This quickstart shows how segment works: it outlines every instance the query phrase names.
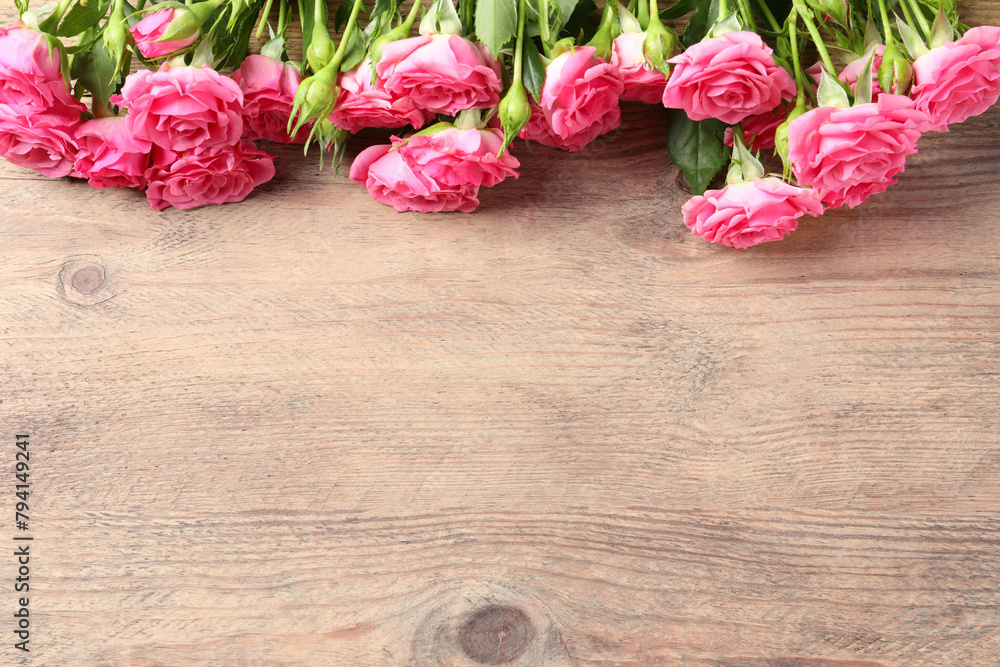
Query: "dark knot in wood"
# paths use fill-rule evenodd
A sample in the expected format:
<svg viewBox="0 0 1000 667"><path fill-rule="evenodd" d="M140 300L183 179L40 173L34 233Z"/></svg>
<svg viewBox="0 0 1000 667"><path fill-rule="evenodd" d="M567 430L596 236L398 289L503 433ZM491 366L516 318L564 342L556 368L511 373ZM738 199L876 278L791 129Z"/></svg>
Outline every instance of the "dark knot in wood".
<svg viewBox="0 0 1000 667"><path fill-rule="evenodd" d="M504 605L491 605L474 613L459 631L459 646L469 659L484 665L501 665L512 662L521 656L526 650L535 636L536 631L527 615L516 607Z"/></svg>
<svg viewBox="0 0 1000 667"><path fill-rule="evenodd" d="M88 255L81 255L70 258L64 265L59 274L57 287L60 294L66 300L81 306L92 306L112 298L115 294L113 275L99 257Z"/></svg>
<svg viewBox="0 0 1000 667"><path fill-rule="evenodd" d="M78 292L85 295L90 295L97 291L103 284L105 280L105 270L99 265L88 265L81 268L74 273L71 280L71 286Z"/></svg>

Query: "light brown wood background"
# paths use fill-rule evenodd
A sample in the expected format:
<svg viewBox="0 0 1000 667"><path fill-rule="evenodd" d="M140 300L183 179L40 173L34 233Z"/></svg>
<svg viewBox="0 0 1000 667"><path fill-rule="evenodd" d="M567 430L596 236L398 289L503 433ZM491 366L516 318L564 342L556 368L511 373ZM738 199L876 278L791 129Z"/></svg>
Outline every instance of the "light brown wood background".
<svg viewBox="0 0 1000 667"><path fill-rule="evenodd" d="M13 650L14 558L0 558L1 663L48 665L614 666L657 665L777 666L996 665L1000 651L1000 189L1000 108L923 142L898 187L858 208L807 221L788 240L739 251L709 245L682 227L677 169L666 161L664 110L629 105L622 129L575 156L519 143L522 177L485 192L476 215L397 214L294 150L277 148L279 176L242 205L154 213L139 193L97 191L80 182L50 181L0 161L0 414L3 423L2 552L12 552L14 434L31 433L31 655ZM1000 24L998 5L984 0L963 6L968 24Z"/></svg>

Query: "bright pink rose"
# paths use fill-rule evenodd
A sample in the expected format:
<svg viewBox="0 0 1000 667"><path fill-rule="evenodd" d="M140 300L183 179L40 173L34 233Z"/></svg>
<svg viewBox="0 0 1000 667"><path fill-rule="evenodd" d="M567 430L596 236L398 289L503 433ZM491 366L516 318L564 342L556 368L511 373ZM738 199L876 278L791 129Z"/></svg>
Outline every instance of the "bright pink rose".
<svg viewBox="0 0 1000 667"><path fill-rule="evenodd" d="M200 35L200 31L196 31L190 36L177 41L165 42L158 41L163 37L172 22L185 15L189 10L171 7L152 12L129 29L141 54L146 58L154 59L169 56L194 44Z"/></svg>
<svg viewBox="0 0 1000 667"><path fill-rule="evenodd" d="M841 81L849 85L852 92L855 91L857 81L861 75L867 68L868 62L871 57L871 52L848 63L840 73L838 77ZM874 58L872 68L872 102L876 101L883 92L878 81L878 71L881 66L885 49L884 45L878 44L874 53ZM896 94L895 89L891 93Z"/></svg>
<svg viewBox="0 0 1000 667"><path fill-rule="evenodd" d="M294 138L288 135L287 126L294 102L295 93L302 79L301 74L296 66L261 55L247 55L240 68L232 73L232 79L239 85L244 97L243 109L244 137L253 140L267 140L286 144L295 143L305 143L311 128L309 124L300 129Z"/></svg>
<svg viewBox="0 0 1000 667"><path fill-rule="evenodd" d="M548 64L540 104L530 100L532 111L530 119L520 136L546 145L571 151L578 151L598 136L615 129L620 125L620 111L619 102L624 86L616 67L595 56L596 48L591 46L577 46L560 54Z"/></svg>
<svg viewBox="0 0 1000 667"><path fill-rule="evenodd" d="M439 184L456 187L461 187L470 185L492 187L509 176L518 177L519 161L507 151L499 159L496 155L503 144L503 131L496 129L461 129L450 127L430 135L417 134L403 140L393 136L393 149L399 152L403 160L416 171Z"/></svg>
<svg viewBox="0 0 1000 667"><path fill-rule="evenodd" d="M90 120L80 125L75 132L79 149L76 155L75 174L87 179L91 186L98 188L112 187L117 188L128 187L141 189L145 187L144 175L149 161L150 143L134 138L129 131L125 117L110 117Z"/></svg>
<svg viewBox="0 0 1000 667"><path fill-rule="evenodd" d="M661 104L667 80L665 75L651 67L646 59L643 48L647 32L624 32L614 39L612 46L611 64L619 70L624 85L623 100L636 101L648 104Z"/></svg>
<svg viewBox="0 0 1000 667"><path fill-rule="evenodd" d="M0 113L0 154L13 164L33 169L41 174L50 178L58 178L72 174L77 147L72 127L58 126L51 125L51 119L44 116L24 116L6 117Z"/></svg>
<svg viewBox="0 0 1000 667"><path fill-rule="evenodd" d="M748 148L754 152L775 149L775 136L778 126L786 120L788 111L784 104L780 104L774 110L745 118L741 123L744 134L744 141ZM727 127L724 137L725 145L733 147L732 129Z"/></svg>
<svg viewBox="0 0 1000 667"><path fill-rule="evenodd" d="M398 150L392 150L390 145L375 145L361 152L351 166L350 179L364 186L375 201L389 205L399 212L408 211L430 212L453 211L472 212L478 205L478 185L450 186L436 181L406 163Z"/></svg>
<svg viewBox="0 0 1000 667"><path fill-rule="evenodd" d="M843 109L824 107L812 109L789 124L789 159L799 183L816 189L820 197L833 208L847 203L852 209L871 195L882 192L897 181L893 177L904 170L906 156L917 152L916 144L927 122L926 114L914 108L913 101L904 96L883 93L876 102Z"/></svg>
<svg viewBox="0 0 1000 667"><path fill-rule="evenodd" d="M128 106L127 117L130 131L139 139L148 140L163 148L178 152L193 149L203 150L216 145L234 145L239 141L243 130L243 94L238 84L228 77L222 76L207 66L199 67L187 66L175 67L165 64L157 71L141 70L128 76L121 91L124 104Z"/></svg>
<svg viewBox="0 0 1000 667"><path fill-rule="evenodd" d="M768 177L729 185L720 190L710 190L689 200L682 208L684 223L696 234L700 235L706 240L735 248L746 248L764 242L779 240L797 228L797 219L804 215L819 216L825 209L813 190L793 186L777 178Z"/></svg>
<svg viewBox="0 0 1000 667"><path fill-rule="evenodd" d="M971 117L982 113L996 102L1000 96L1000 27L986 26L972 28L955 42L948 42L917 58L913 63L914 85L910 94L916 102L916 108L925 111L930 118L932 131L947 131L947 125L962 122Z"/></svg>
<svg viewBox="0 0 1000 667"><path fill-rule="evenodd" d="M146 193L149 205L158 211L170 206L179 209L188 209L210 204L219 204L242 201L256 187L270 180L274 175L273 156L256 148L251 140L244 140L233 146L219 145L203 150L191 151L181 154L154 146L152 156L152 164L145 175L148 186Z"/></svg>
<svg viewBox="0 0 1000 667"><path fill-rule="evenodd" d="M389 42L383 46L381 58L376 67L380 88L396 98L408 97L416 108L430 112L454 115L465 109L494 107L499 103L499 94L502 90L499 65L486 48L454 34L431 34Z"/></svg>
<svg viewBox="0 0 1000 667"><path fill-rule="evenodd" d="M338 82L340 92L335 108L329 118L332 123L342 129L353 133L368 127L382 127L395 128L411 125L415 128L420 128L433 117L432 113L418 109L409 95L401 96L389 93L381 89L378 83L373 83L370 63L367 59L352 70L342 73Z"/></svg>
<svg viewBox="0 0 1000 667"><path fill-rule="evenodd" d="M794 98L796 87L791 75L783 68L775 64L772 51L755 32L741 31L726 33L719 37L705 39L667 62L675 65L664 92L663 103L665 107L683 109L691 120L714 118L733 125L749 116L773 110L782 100Z"/></svg>
<svg viewBox="0 0 1000 667"><path fill-rule="evenodd" d="M87 108L71 95L66 81L61 71L61 58L58 50L51 48L46 38L40 33L17 22L5 28L0 28L0 116L4 117L45 115L50 118L50 125L72 125L80 121L80 113Z"/></svg>

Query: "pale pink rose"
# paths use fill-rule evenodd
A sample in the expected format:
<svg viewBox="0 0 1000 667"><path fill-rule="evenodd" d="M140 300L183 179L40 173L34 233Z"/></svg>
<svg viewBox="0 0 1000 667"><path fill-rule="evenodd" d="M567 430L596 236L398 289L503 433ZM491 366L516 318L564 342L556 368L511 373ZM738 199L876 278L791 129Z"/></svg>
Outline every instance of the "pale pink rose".
<svg viewBox="0 0 1000 667"><path fill-rule="evenodd" d="M478 205L478 185L451 186L437 182L406 163L398 150L391 150L391 145L375 145L361 152L351 166L350 179L364 186L375 201L392 206L397 211L441 212L450 211L472 212Z"/></svg>
<svg viewBox="0 0 1000 667"><path fill-rule="evenodd" d="M128 106L127 118L131 132L139 139L146 140L171 151L202 150L217 145L235 145L243 133L243 94L238 84L228 77L222 76L206 65L200 68L192 66L173 67L166 63L157 71L141 70L128 76L121 91L124 104Z"/></svg>
<svg viewBox="0 0 1000 667"><path fill-rule="evenodd" d="M636 101L648 104L661 104L667 80L665 75L651 67L644 54L643 47L647 34L646 32L624 32L614 39L612 46L611 64L619 70L624 85L623 100Z"/></svg>
<svg viewBox="0 0 1000 667"><path fill-rule="evenodd" d="M595 55L597 48L590 46L577 46L560 54L548 64L540 104L530 99L532 113L530 119L520 136L546 145L571 151L578 151L598 136L615 129L620 125L620 111L619 102L624 86L616 68Z"/></svg>
<svg viewBox="0 0 1000 667"><path fill-rule="evenodd" d="M982 114L1000 98L1000 27L984 26L972 28L955 42L947 42L913 61L914 83L910 95L916 102L916 107L928 113L932 131L946 132L948 125L962 122L970 117Z"/></svg>
<svg viewBox="0 0 1000 667"><path fill-rule="evenodd" d="M71 125L80 121L80 114L87 108L70 94L68 85L61 71L61 58L58 49L52 49L46 38L40 33L26 27L21 22L16 22L5 28L0 28L0 116L11 118L15 116L35 116L33 123L37 123L37 115L49 116L51 125Z"/></svg>
<svg viewBox="0 0 1000 667"><path fill-rule="evenodd" d="M420 128L433 117L432 113L418 109L409 95L402 96L387 92L380 87L378 83L372 81L372 69L367 59L356 67L341 74L338 82L340 92L335 108L329 118L331 122L339 128L353 133L368 127L382 127L395 128L411 125L415 128Z"/></svg>
<svg viewBox="0 0 1000 667"><path fill-rule="evenodd" d="M270 180L274 175L273 156L257 148L250 140L243 140L232 146L218 145L202 150L189 151L182 154L154 146L150 166L145 175L148 186L146 192L149 205L158 211L171 206L178 209L187 209L207 205L243 201L254 188Z"/></svg>
<svg viewBox="0 0 1000 667"><path fill-rule="evenodd" d="M857 82L862 73L866 70L871 54L869 53L848 63L840 73L838 77L841 81L849 85L852 92L854 92L856 87ZM878 80L878 71L881 66L885 49L885 45L879 44L875 48L872 70L872 102L876 101L883 92ZM897 90L893 90L892 93L896 94Z"/></svg>
<svg viewBox="0 0 1000 667"><path fill-rule="evenodd" d="M129 30L140 52L145 58L154 59L169 56L194 44L200 35L200 30L180 40L168 42L157 41L165 34L171 23L190 10L170 7L153 12L148 15L133 26Z"/></svg>
<svg viewBox="0 0 1000 667"><path fill-rule="evenodd" d="M802 215L819 216L825 209L814 190L793 186L777 178L768 177L729 185L720 190L710 190L689 200L682 209L684 223L696 234L709 241L735 248L746 248L764 242L779 240L797 228L798 220Z"/></svg>
<svg viewBox="0 0 1000 667"><path fill-rule="evenodd" d="M137 139L129 132L125 117L109 117L90 120L78 126L75 134L79 149L76 155L75 175L88 179L89 184L97 188L112 187L116 188L127 187L142 189L146 186L144 176L149 160L150 142Z"/></svg>
<svg viewBox="0 0 1000 667"><path fill-rule="evenodd" d="M754 152L775 149L775 136L778 126L786 120L788 112L785 104L780 104L774 110L745 118L741 123L744 134L744 140L747 147ZM727 128L724 137L725 146L733 147L732 128Z"/></svg>
<svg viewBox="0 0 1000 667"><path fill-rule="evenodd" d="M916 144L927 122L926 114L914 108L913 101L904 96L883 93L876 102L847 108L821 107L810 110L789 124L789 160L799 184L815 188L820 196L831 208L847 204L852 208L863 202L870 195L882 192L897 181L893 177L904 170L906 156L917 152Z"/></svg>
<svg viewBox="0 0 1000 667"><path fill-rule="evenodd" d="M460 129L451 127L429 135L416 134L403 140L393 136L393 149L399 152L403 160L416 171L439 184L457 187L472 185L491 187L508 177L518 177L519 161L507 151L498 159L497 154L503 143L503 131L496 129Z"/></svg>
<svg viewBox="0 0 1000 667"><path fill-rule="evenodd" d="M691 120L715 118L729 124L734 124L749 116L773 110L782 100L794 97L796 90L794 81L789 73L775 63L772 51L756 33L744 31L726 33L718 37L705 39L667 62L675 65L664 92L663 103L667 108L683 109Z"/></svg>
<svg viewBox="0 0 1000 667"><path fill-rule="evenodd" d="M389 42L382 47L381 58L376 67L380 88L396 98L408 97L416 108L430 112L454 115L465 109L494 107L499 103L499 95L502 90L499 65L486 48L454 34L431 34Z"/></svg>
<svg viewBox="0 0 1000 667"><path fill-rule="evenodd" d="M244 138L255 140L267 140L286 144L295 143L305 143L311 128L309 124L300 129L295 138L288 136L287 125L294 103L294 96L302 78L300 71L292 63L285 63L263 55L253 54L247 56L240 68L233 72L232 79L239 85L244 97L243 106Z"/></svg>
<svg viewBox="0 0 1000 667"><path fill-rule="evenodd" d="M32 169L49 178L56 178L72 175L77 145L73 135L73 127L51 125L51 119L44 116L24 116L6 117L0 114L0 154L13 164Z"/></svg>

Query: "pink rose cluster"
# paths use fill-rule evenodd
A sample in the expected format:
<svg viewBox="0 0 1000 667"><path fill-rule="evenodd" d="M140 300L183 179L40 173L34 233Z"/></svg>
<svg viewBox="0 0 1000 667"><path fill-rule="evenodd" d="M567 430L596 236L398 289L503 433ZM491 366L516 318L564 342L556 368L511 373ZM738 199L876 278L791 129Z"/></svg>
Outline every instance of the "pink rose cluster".
<svg viewBox="0 0 1000 667"><path fill-rule="evenodd" d="M895 183L924 132L939 131L984 111L1000 99L1000 27L979 27L933 48L912 61L912 78L900 75L883 91L876 74L883 57L899 64L893 48L877 46L835 74L854 92L872 60L871 100L791 109L799 92L787 67L757 33L720 22L707 37L678 54L652 23L646 33L621 13L617 37L567 47L569 38L548 45L544 81L537 96L516 99L519 137L572 152L620 126L622 99L682 110L693 121L715 119L729 126L723 141L738 155L776 149L785 161L787 182L745 162L730 170L729 184L693 198L684 208L684 221L693 232L713 242L741 249L787 236L804 216L819 216L828 208L857 205ZM274 175L273 159L253 142L305 143L313 127L307 124L290 137L287 127L303 77L296 66L261 55L249 55L230 77L205 66L176 66L171 62L129 75L113 104L127 111L121 116L91 118L72 93L54 40L18 22L0 31L0 155L50 177L80 176L96 187L143 188L152 208L186 208L241 200ZM503 112L504 77L497 59L482 45L456 34L430 33L383 43L351 70L338 73L332 112L323 120L350 134L366 128L414 128L357 155L349 177L366 188L374 199L398 210L471 212L478 206L481 189L518 175L519 162L506 149L498 120L482 121L497 106L509 127L513 113ZM167 8L152 12L129 30L143 56L160 59L196 47L202 30L192 18L218 6L211 1ZM434 124L438 114L456 119Z"/></svg>
<svg viewBox="0 0 1000 667"><path fill-rule="evenodd" d="M684 207L684 221L692 231L710 241L738 248L780 239L795 229L800 216L819 216L825 209L846 205L852 208L897 182L898 175L904 171L907 156L917 152L917 142L926 131L947 131L948 126L984 112L1000 98L1000 28L988 26L970 29L957 40L945 42L912 61L912 88L905 82L883 91L877 76L886 48L881 45L845 66L837 75L853 92L872 61L872 98L847 107L817 106L786 121L795 86L787 72L775 65L770 51L753 32L733 32L706 39L669 61L676 67L664 91L664 105L683 109L692 120L715 118L731 125L740 123L744 142L751 151L775 149L778 128L787 128L786 159L797 186L772 177L738 181L693 198ZM732 129L726 132L726 145L734 146ZM809 72L818 80L822 65Z"/></svg>
<svg viewBox="0 0 1000 667"><path fill-rule="evenodd" d="M91 186L144 189L150 205L159 211L169 206L182 209L242 200L256 187L274 177L273 157L255 147L251 139L276 139L272 115L284 100L286 121L296 83L292 74L270 70L271 80L258 72L242 78L228 78L207 67L173 67L165 63L158 71L143 70L128 76L115 103L128 109L124 116L85 118L86 107L72 96L61 68L61 56L44 35L18 22L0 31L0 153L11 163L30 168L50 178L69 176L87 179Z"/></svg>

